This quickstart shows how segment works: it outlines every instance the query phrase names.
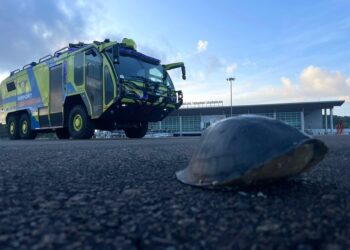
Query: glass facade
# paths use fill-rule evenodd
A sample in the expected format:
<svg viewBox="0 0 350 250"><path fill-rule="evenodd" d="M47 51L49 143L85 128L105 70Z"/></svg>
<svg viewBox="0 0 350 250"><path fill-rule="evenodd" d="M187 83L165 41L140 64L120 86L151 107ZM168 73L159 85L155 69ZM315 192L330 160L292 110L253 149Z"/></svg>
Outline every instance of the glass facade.
<svg viewBox="0 0 350 250"><path fill-rule="evenodd" d="M163 121L159 122L150 122L149 125L149 129L152 131L156 131L167 132L172 133L181 131L180 130L180 117L178 116L167 116Z"/></svg>
<svg viewBox="0 0 350 250"><path fill-rule="evenodd" d="M300 130L301 130L302 127L301 122L301 112L277 112L276 115L276 119L281 121L287 124Z"/></svg>
<svg viewBox="0 0 350 250"><path fill-rule="evenodd" d="M185 116L181 117L177 116L167 116L163 121L159 122L153 122L149 123L149 127L151 131L157 131L173 133L176 132L180 132L180 130L183 132L196 132L201 131L201 117L199 116ZM181 119L181 124L182 126L180 128L180 121Z"/></svg>
<svg viewBox="0 0 350 250"><path fill-rule="evenodd" d="M161 123L161 129L168 132L176 132L180 131L180 117L176 116L167 116Z"/></svg>
<svg viewBox="0 0 350 250"><path fill-rule="evenodd" d="M199 116L183 116L182 119L182 131L185 132L189 132L200 131L201 129L201 117Z"/></svg>
<svg viewBox="0 0 350 250"><path fill-rule="evenodd" d="M158 131L172 133L180 133L199 132L205 128L206 121L203 116L169 116L165 118L162 122L153 122L149 124L150 131ZM274 115L274 112L268 112L264 113L254 113L255 115L259 115L268 117L272 118L276 117L276 119L281 121L287 124L300 130L302 129L301 112L276 112ZM233 114L234 117L240 114ZM181 126L179 125L181 120Z"/></svg>
<svg viewBox="0 0 350 250"><path fill-rule="evenodd" d="M161 122L150 122L149 125L149 130L153 131L157 131L161 130Z"/></svg>

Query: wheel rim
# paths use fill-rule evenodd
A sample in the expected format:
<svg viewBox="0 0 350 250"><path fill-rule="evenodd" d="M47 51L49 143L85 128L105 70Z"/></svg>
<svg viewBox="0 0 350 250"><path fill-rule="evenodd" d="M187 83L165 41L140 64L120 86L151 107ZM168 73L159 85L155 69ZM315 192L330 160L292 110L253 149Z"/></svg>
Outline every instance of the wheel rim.
<svg viewBox="0 0 350 250"><path fill-rule="evenodd" d="M80 114L76 114L73 119L73 124L74 130L78 132L82 129L83 125L83 120L81 115Z"/></svg>
<svg viewBox="0 0 350 250"><path fill-rule="evenodd" d="M15 126L14 122L11 122L10 125L10 134L13 135L15 131Z"/></svg>
<svg viewBox="0 0 350 250"><path fill-rule="evenodd" d="M28 122L27 121L23 121L22 126L22 132L23 134L27 134L28 130Z"/></svg>

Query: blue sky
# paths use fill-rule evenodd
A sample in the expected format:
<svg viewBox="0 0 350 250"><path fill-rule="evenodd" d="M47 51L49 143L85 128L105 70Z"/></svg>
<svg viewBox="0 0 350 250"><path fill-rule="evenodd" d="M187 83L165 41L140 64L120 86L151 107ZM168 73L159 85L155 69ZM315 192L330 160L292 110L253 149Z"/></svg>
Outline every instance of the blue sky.
<svg viewBox="0 0 350 250"><path fill-rule="evenodd" d="M120 40L124 37L131 37L137 42L140 51L159 58L165 63L184 60L188 73L188 80L182 82L179 71L172 74L177 87L184 91L185 101L223 100L228 106L230 97L229 86L225 79L231 75L237 77L233 91L234 105L299 101L335 100L340 99L350 102L350 1L342 0L308 1L189 1L134 0L120 1L31 1L2 1L0 8L0 28L2 35L0 50L0 77L4 77L10 70L35 60L73 41L89 41L108 38ZM335 110L336 114L350 115L350 106L346 104Z"/></svg>

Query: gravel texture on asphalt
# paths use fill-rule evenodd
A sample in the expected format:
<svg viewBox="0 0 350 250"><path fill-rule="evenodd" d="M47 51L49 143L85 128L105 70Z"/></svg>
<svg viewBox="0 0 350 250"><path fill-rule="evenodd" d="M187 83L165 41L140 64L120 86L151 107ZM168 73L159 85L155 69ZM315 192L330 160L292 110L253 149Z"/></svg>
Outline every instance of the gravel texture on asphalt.
<svg viewBox="0 0 350 250"><path fill-rule="evenodd" d="M100 140L78 141L66 140L0 141L0 249L211 249L326 249L333 250L350 249L350 136L326 136L321 138L331 148L324 161L311 171L295 179L266 186L246 188L226 188L210 190L192 187L179 183L175 178L175 171L185 168L200 138L170 138L131 140Z"/></svg>

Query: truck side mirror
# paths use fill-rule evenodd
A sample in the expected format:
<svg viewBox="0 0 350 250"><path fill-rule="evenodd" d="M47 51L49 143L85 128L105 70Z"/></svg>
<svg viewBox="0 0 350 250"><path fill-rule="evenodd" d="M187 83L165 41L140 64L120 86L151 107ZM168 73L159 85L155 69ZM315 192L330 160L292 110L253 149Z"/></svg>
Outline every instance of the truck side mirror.
<svg viewBox="0 0 350 250"><path fill-rule="evenodd" d="M182 74L182 79L185 80L186 80L186 70L184 64L181 66Z"/></svg>
<svg viewBox="0 0 350 250"><path fill-rule="evenodd" d="M185 80L186 80L186 71L185 66L183 62L177 62L179 63L175 63L163 65L163 66L165 69L166 70L170 70L181 67L182 73L182 79Z"/></svg>
<svg viewBox="0 0 350 250"><path fill-rule="evenodd" d="M119 57L120 53L119 52L119 47L117 43L116 45L114 45L112 50L113 52L112 51L113 55L113 63L118 63L119 65Z"/></svg>

